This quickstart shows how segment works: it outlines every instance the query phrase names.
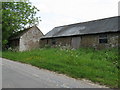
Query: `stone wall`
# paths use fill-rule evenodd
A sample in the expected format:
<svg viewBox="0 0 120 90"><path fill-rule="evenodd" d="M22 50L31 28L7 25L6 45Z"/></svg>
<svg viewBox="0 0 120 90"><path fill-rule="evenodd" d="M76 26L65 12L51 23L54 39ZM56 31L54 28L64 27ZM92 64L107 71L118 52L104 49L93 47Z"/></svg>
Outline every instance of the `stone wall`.
<svg viewBox="0 0 120 90"><path fill-rule="evenodd" d="M42 32L40 31L39 30L37 27L33 27L25 33L20 37L19 50L20 51L31 50L32 49L39 48L39 41L41 37L42 36L43 36Z"/></svg>
<svg viewBox="0 0 120 90"><path fill-rule="evenodd" d="M79 47L90 47L98 49L106 48L113 47L117 47L118 46L118 42L119 38L118 40L119 33L106 33L107 37L107 39L108 43L99 43L99 35L102 35L100 34L88 35L78 36L76 36L81 38ZM72 47L71 42L73 37L76 37L74 36L70 37L62 37L58 38L44 39L40 40L40 44L42 48L43 47L46 45L53 46L57 45L55 46L60 46L58 45L62 46L66 46L70 47L68 46ZM55 44L51 42L56 41Z"/></svg>
<svg viewBox="0 0 120 90"><path fill-rule="evenodd" d="M43 47L46 45L50 46L54 46L52 47L57 46L70 46L71 44L71 37L63 37L59 38L54 38L48 39L40 40L40 46ZM55 41L55 44L52 42Z"/></svg>

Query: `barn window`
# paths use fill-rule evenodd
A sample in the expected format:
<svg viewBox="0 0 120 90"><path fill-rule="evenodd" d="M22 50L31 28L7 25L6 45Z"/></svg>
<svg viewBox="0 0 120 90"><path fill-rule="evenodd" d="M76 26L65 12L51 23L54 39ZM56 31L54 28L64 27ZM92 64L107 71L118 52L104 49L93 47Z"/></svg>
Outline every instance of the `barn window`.
<svg viewBox="0 0 120 90"><path fill-rule="evenodd" d="M99 43L108 43L108 39L106 34L103 34L99 35Z"/></svg>
<svg viewBox="0 0 120 90"><path fill-rule="evenodd" d="M56 44L56 40L54 39L52 39L52 44L55 45Z"/></svg>

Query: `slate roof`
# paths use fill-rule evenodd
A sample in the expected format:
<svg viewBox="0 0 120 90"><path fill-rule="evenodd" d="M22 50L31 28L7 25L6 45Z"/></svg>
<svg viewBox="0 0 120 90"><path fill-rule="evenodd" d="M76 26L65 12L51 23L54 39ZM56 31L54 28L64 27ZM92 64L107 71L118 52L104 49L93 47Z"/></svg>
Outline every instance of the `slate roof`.
<svg viewBox="0 0 120 90"><path fill-rule="evenodd" d="M69 36L79 35L92 34L102 33L109 32L118 32L116 31L120 30L119 28L118 30L118 20L119 16L115 16L117 17L113 17L102 19L96 20L87 22L79 23L68 25L56 27L54 28L43 37L43 39L46 38L58 37Z"/></svg>
<svg viewBox="0 0 120 90"><path fill-rule="evenodd" d="M10 40L17 39L19 39L22 35L28 31L33 27L35 27L33 26L31 27L25 28L25 29L17 32L13 34L10 38ZM36 25L35 26L36 27L39 29Z"/></svg>

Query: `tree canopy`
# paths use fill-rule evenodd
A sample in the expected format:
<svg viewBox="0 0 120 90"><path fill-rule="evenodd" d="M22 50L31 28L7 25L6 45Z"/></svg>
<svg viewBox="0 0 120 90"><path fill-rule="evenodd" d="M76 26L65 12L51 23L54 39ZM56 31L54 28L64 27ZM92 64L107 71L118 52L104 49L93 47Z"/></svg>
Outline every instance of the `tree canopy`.
<svg viewBox="0 0 120 90"><path fill-rule="evenodd" d="M32 26L36 24L38 24L38 23L40 19L40 17L36 17L36 14L39 10L28 1L23 1L25 2L2 2L2 45L5 46L8 42L9 37L14 33L18 31L23 29L26 25Z"/></svg>

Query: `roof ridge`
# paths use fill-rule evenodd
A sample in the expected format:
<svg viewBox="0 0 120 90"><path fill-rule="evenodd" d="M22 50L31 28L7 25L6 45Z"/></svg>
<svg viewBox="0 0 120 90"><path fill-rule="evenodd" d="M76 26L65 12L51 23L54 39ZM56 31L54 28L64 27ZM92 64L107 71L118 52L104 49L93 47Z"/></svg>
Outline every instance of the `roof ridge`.
<svg viewBox="0 0 120 90"><path fill-rule="evenodd" d="M14 33L11 37L10 39L18 38L21 36L25 33L32 29L31 28L36 27L36 25L29 27L23 29L23 30L18 31L18 32ZM40 29L38 28L38 29ZM40 30L39 31L40 31Z"/></svg>
<svg viewBox="0 0 120 90"><path fill-rule="evenodd" d="M75 23L66 25L60 26L55 27L55 28L59 27L63 27L68 26L80 24L92 22L103 20L114 18L120 17L120 16L112 16L114 17L109 17L98 19L88 21Z"/></svg>
<svg viewBox="0 0 120 90"><path fill-rule="evenodd" d="M56 27L54 28L45 35L45 37L52 37L63 36L67 36L79 34L80 35L87 34L98 33L113 32L118 32L118 27L117 29L118 24L117 20L119 19L117 18L120 18L119 16L115 16L117 17L106 18L92 21L80 23L67 25ZM81 28L81 27L85 27L86 28ZM81 32L78 32L79 31Z"/></svg>

